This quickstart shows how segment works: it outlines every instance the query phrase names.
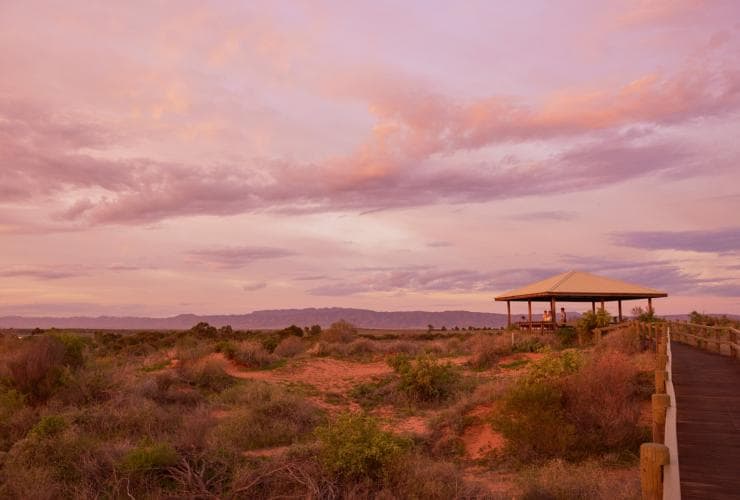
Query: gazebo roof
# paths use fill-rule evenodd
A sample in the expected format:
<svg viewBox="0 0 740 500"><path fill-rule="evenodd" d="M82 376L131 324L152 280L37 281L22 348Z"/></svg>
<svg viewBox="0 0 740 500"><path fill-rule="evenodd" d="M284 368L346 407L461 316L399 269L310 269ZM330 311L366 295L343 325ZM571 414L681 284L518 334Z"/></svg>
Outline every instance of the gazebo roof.
<svg viewBox="0 0 740 500"><path fill-rule="evenodd" d="M654 289L584 272L569 271L503 294L494 299L498 301L548 301L553 298L569 302L612 300L624 300L650 298L666 297L667 293Z"/></svg>

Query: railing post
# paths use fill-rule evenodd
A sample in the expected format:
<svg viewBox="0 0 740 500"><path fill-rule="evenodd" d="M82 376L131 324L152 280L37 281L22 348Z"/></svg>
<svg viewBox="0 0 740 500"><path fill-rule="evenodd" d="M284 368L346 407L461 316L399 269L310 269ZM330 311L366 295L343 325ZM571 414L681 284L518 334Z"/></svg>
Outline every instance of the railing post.
<svg viewBox="0 0 740 500"><path fill-rule="evenodd" d="M668 448L665 445L656 443L645 443L640 446L640 475L642 495L642 500L663 500L663 466L669 464L670 460Z"/></svg>
<svg viewBox="0 0 740 500"><path fill-rule="evenodd" d="M666 394L666 387L667 373L665 369L661 370L662 369L655 369L655 385L657 394Z"/></svg>
<svg viewBox="0 0 740 500"><path fill-rule="evenodd" d="M670 407L670 397L666 394L652 394L652 437L654 443L664 444L665 438L665 430L666 412L669 405Z"/></svg>
<svg viewBox="0 0 740 500"><path fill-rule="evenodd" d="M720 355L722 353L721 344L722 331L721 330L717 330L715 333L716 337L717 351Z"/></svg>

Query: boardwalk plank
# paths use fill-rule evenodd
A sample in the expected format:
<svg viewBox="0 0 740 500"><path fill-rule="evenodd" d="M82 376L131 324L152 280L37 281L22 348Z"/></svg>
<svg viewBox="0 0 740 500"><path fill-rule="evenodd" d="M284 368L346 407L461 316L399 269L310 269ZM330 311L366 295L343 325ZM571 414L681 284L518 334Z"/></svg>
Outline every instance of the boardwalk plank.
<svg viewBox="0 0 740 500"><path fill-rule="evenodd" d="M719 500L740 499L740 362L714 353L710 353L679 343L671 342L673 358L673 382L676 394L678 450L682 495L682 499Z"/></svg>

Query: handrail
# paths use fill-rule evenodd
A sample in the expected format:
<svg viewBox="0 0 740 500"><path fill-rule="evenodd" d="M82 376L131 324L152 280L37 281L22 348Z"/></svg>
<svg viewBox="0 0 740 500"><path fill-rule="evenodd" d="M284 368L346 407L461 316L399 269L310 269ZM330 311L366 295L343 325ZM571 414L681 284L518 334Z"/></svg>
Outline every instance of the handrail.
<svg viewBox="0 0 740 500"><path fill-rule="evenodd" d="M672 382L672 356L670 348L671 334L670 326L665 322L649 324L631 321L630 325L642 339L654 341L656 355L655 376L655 392L652 396L652 442L642 444L640 448L640 473L642 496L643 500L669 500L680 499L680 485L677 442L675 393Z"/></svg>
<svg viewBox="0 0 740 500"><path fill-rule="evenodd" d="M740 331L732 327L726 326L721 327L717 326L700 325L692 323L676 321L669 321L674 333L673 340L691 345L695 347L728 356L738 359Z"/></svg>

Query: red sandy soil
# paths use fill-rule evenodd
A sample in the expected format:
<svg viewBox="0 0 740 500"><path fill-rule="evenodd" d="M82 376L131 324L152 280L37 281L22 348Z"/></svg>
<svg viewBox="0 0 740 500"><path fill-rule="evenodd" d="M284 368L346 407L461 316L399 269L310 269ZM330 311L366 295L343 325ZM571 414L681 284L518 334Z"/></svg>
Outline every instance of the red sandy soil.
<svg viewBox="0 0 740 500"><path fill-rule="evenodd" d="M349 390L358 383L369 380L375 377L385 375L393 370L383 361L379 361L367 363L357 363L329 358L309 358L290 363L285 366L272 370L244 370L234 363L228 362L225 368L227 373L233 377L245 379L262 380L273 382L309 383L320 391L327 392L343 393ZM210 356L216 359L226 360L222 354L216 353Z"/></svg>
<svg viewBox="0 0 740 500"><path fill-rule="evenodd" d="M394 432L407 433L407 434L424 435L429 432L428 421L428 417L423 415L401 416L397 415L394 407L390 406L382 406L372 411L373 415L380 418L383 423L383 427Z"/></svg>
<svg viewBox="0 0 740 500"><path fill-rule="evenodd" d="M468 415L475 418L477 422L465 429L462 438L465 448L467 457L472 460L477 460L485 458L490 452L503 449L505 445L505 440L501 434L493 430L490 424L489 420L495 410L494 405L480 405L472 410Z"/></svg>

